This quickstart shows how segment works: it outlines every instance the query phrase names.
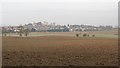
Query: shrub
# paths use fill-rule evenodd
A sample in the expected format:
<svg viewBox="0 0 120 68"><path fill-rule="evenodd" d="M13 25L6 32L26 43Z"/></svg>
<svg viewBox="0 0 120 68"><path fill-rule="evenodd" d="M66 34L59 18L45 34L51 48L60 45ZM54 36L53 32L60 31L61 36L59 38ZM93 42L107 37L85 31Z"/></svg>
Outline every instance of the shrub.
<svg viewBox="0 0 120 68"><path fill-rule="evenodd" d="M79 34L76 34L76 37L79 37Z"/></svg>
<svg viewBox="0 0 120 68"><path fill-rule="evenodd" d="M83 34L83 37L86 37L87 35L88 34Z"/></svg>
<svg viewBox="0 0 120 68"><path fill-rule="evenodd" d="M95 37L95 35L92 35L92 37Z"/></svg>

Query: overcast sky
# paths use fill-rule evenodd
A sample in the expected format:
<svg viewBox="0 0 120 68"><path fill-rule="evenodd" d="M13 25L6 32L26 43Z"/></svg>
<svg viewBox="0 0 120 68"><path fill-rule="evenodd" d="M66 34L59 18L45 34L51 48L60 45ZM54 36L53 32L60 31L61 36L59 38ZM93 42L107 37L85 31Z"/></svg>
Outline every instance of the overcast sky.
<svg viewBox="0 0 120 68"><path fill-rule="evenodd" d="M54 23L59 24L82 24L99 25L118 25L118 0L18 0L3 0L2 3L2 24L5 25L15 25L31 23L36 22L42 21L46 21L50 23L56 22Z"/></svg>

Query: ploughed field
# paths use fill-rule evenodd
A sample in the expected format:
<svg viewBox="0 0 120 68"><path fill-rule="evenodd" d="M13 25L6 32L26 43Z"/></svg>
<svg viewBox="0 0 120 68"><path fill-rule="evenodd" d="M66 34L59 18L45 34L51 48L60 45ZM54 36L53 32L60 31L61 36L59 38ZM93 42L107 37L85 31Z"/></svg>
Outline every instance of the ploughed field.
<svg viewBox="0 0 120 68"><path fill-rule="evenodd" d="M3 51L2 58L3 60L2 65L5 66L102 66L100 65L107 66L116 66L118 63L118 42L116 38L81 38L65 36L42 36L38 37L3 37L3 47L2 45Z"/></svg>

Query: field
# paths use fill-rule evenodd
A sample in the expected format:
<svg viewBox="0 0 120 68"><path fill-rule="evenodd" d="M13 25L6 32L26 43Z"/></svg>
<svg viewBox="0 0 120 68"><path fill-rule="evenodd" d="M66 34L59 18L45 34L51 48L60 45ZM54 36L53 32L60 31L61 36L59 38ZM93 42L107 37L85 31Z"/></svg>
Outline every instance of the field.
<svg viewBox="0 0 120 68"><path fill-rule="evenodd" d="M98 37L105 38L118 38L118 30L107 30L109 31L105 30L107 31L89 31L75 32L33 32L29 33L29 35L27 36L32 37L45 36L67 36L74 37L77 35L75 34L80 34L81 32L81 36L84 34L89 34L91 38L94 33L95 37L96 37L100 38ZM17 36L18 38L19 35L14 33L12 34L8 34L8 36ZM24 36L24 35L23 34L23 36Z"/></svg>
<svg viewBox="0 0 120 68"><path fill-rule="evenodd" d="M118 48L117 39L113 38L80 38L74 37L56 36L41 36L39 37L3 37L3 56L2 54L3 62L3 66L39 66L93 66L97 65L97 66L101 65L108 66L113 66L117 65L118 61L117 59L118 57Z"/></svg>

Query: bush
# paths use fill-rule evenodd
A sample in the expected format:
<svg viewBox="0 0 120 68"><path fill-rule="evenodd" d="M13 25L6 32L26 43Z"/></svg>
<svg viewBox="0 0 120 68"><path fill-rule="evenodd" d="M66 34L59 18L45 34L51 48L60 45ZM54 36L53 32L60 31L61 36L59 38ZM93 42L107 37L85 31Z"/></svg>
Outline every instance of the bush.
<svg viewBox="0 0 120 68"><path fill-rule="evenodd" d="M79 34L76 34L76 37L79 37Z"/></svg>
<svg viewBox="0 0 120 68"><path fill-rule="evenodd" d="M92 37L95 37L95 35L92 35Z"/></svg>
<svg viewBox="0 0 120 68"><path fill-rule="evenodd" d="M89 36L87 34L83 34L83 37Z"/></svg>

